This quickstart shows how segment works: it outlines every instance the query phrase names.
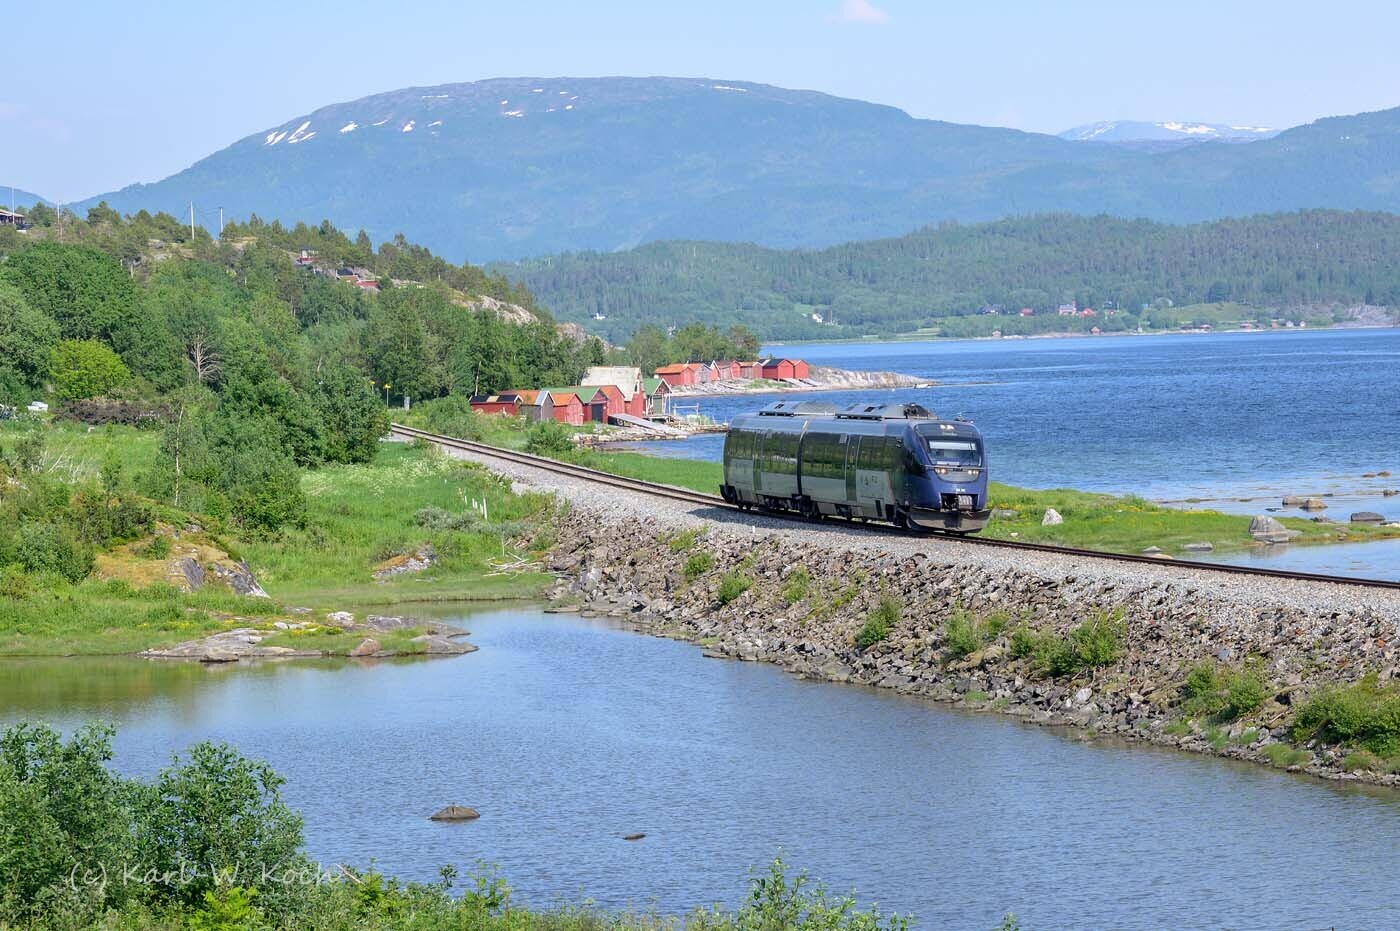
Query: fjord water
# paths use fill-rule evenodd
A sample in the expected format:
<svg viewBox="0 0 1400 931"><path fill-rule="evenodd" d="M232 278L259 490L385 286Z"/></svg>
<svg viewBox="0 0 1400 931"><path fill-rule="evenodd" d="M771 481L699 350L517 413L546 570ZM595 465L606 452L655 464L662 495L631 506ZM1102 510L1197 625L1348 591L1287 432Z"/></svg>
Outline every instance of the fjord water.
<svg viewBox="0 0 1400 931"><path fill-rule="evenodd" d="M605 907L682 912L695 905L740 903L749 869L763 869L776 854L868 904L917 915L916 928L992 928L1011 910L1030 928L1391 928L1400 926L1400 793L1344 787L1255 766L1143 747L1087 743L996 715L965 713L880 690L794 680L773 666L706 659L691 645L630 633L600 622L515 608L464 617L482 651L465 657L430 661L298 662L219 666L128 659L7 661L0 665L0 722L42 718L66 729L96 718L118 723L116 766L132 774L152 775L178 750L207 737L231 742L287 776L284 795L304 815L310 852L325 863L374 864L385 872L428 881L448 862L469 873L478 860L496 864L523 902L539 906L590 899ZM432 824L426 816L449 802L475 806L483 817L468 824Z"/></svg>
<svg viewBox="0 0 1400 931"><path fill-rule="evenodd" d="M1034 488L1062 487L1138 495L1155 500L1207 499L1199 505L1236 513L1262 513L1286 495L1330 493L1328 516L1345 521L1352 511L1369 510L1400 520L1400 497L1381 497L1383 488L1400 488L1400 328L1013 340L841 343L764 347L770 351L848 369L897 371L940 383L934 388L870 392L816 392L804 396L841 405L880 399L918 401L943 416L970 416L988 438L992 476L999 481ZM1239 558L1264 560L1271 566L1327 571L1317 560L1348 568L1364 554L1342 555L1346 547L1280 547ZM1400 579L1400 542L1371 545L1357 574ZM775 396L748 395L697 399L700 410L722 421L770 402ZM723 438L712 435L689 441L645 444L648 453L718 459ZM1390 477L1362 477L1385 470Z"/></svg>

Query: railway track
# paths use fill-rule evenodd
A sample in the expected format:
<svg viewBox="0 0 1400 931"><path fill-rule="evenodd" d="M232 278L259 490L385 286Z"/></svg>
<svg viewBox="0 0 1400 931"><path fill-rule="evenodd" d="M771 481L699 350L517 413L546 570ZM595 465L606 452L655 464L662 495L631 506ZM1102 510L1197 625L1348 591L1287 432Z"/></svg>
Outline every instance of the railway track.
<svg viewBox="0 0 1400 931"><path fill-rule="evenodd" d="M396 423L391 425L390 434L406 439L418 439L503 461L515 463L634 492L741 513L741 509L716 495L623 476L527 453L437 434ZM1400 590L1400 581L1371 579L1174 559L1164 560L1149 556L1090 550L1048 544L940 534L940 538L970 545L1166 567L1213 573L1333 584L1362 589ZM854 527L870 532L910 537L909 532L884 524L838 522L833 526ZM805 519L778 511L762 511L766 516L785 517L806 523Z"/></svg>

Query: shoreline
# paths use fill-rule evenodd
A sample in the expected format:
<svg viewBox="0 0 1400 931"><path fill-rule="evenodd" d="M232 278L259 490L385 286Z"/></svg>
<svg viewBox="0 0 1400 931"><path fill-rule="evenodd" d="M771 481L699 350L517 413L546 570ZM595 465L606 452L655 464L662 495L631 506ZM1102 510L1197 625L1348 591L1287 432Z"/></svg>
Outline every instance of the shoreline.
<svg viewBox="0 0 1400 931"><path fill-rule="evenodd" d="M882 343L909 343L936 342L940 343L1021 341L1051 339L1100 339L1106 337L1208 336L1234 334L1300 334L1342 331L1400 329L1400 322L1387 324L1335 325L1323 327L1213 329L1209 331L1185 329L1102 332L1098 334L1062 331L1041 334L993 336L956 337L904 334L889 336L849 337L829 339L810 339L764 342L763 352L789 346L820 345L872 345Z"/></svg>

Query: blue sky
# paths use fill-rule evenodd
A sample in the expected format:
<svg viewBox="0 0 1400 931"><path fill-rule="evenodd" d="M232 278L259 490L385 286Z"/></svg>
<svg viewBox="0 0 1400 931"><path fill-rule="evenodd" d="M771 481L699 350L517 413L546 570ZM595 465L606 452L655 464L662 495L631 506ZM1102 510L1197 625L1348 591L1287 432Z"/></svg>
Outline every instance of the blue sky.
<svg viewBox="0 0 1400 931"><path fill-rule="evenodd" d="M1051 132L1100 119L1187 119L1288 127L1323 116L1400 106L1400 57L1393 53L1400 6L1390 2L1247 0L946 2L942 0L664 0L480 2L253 0L225 3L11 0L0 4L10 47L20 51L0 72L0 181L66 201L167 175L243 136L329 103L401 87L506 76L682 75L749 80L817 90L899 106L916 116Z"/></svg>

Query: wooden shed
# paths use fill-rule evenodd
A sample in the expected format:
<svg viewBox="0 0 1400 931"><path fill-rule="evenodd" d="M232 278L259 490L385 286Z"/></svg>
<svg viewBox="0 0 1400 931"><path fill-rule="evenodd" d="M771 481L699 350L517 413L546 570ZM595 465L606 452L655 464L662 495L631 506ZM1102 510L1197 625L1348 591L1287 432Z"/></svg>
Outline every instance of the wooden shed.
<svg viewBox="0 0 1400 931"><path fill-rule="evenodd" d="M520 413L520 395L513 392L504 392L500 394L488 395L475 395L469 398L470 408L475 412L483 414L503 414L509 416L514 416Z"/></svg>
<svg viewBox="0 0 1400 931"><path fill-rule="evenodd" d="M688 386L696 384L696 373L688 364L674 364L658 367L655 371L655 376L665 382L670 387Z"/></svg>
<svg viewBox="0 0 1400 931"><path fill-rule="evenodd" d="M549 390L547 393L552 402L551 416L555 421L580 427L585 421L585 408L578 395L571 392Z"/></svg>

